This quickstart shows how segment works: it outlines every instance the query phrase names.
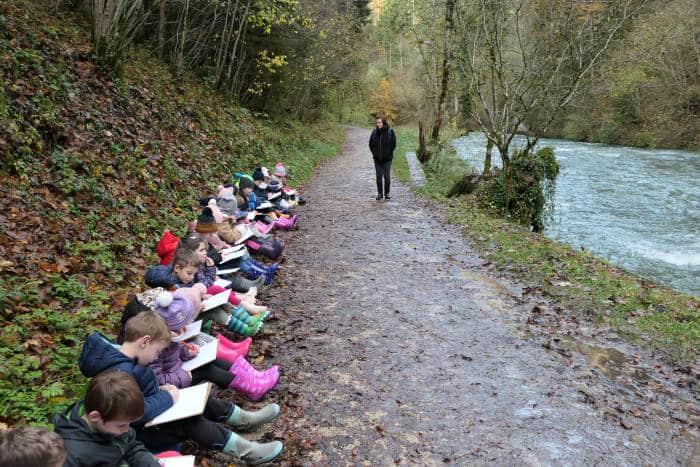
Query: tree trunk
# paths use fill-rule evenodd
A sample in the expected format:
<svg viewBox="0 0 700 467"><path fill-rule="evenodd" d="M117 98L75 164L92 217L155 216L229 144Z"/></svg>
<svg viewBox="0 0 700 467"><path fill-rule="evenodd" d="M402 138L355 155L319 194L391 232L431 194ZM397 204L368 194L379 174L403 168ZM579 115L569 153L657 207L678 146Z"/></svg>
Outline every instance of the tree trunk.
<svg viewBox="0 0 700 467"><path fill-rule="evenodd" d="M441 129L443 114L443 108L446 97L449 80L449 68L451 60L451 37L454 30L454 23L453 16L455 4L455 0L446 0L445 21L446 23L445 30L444 53L442 67L442 71L441 88L436 107L436 111L433 128L431 134L431 143L435 145L438 143L440 130Z"/></svg>
<svg viewBox="0 0 700 467"><path fill-rule="evenodd" d="M165 31L166 15L166 11L165 6L166 0L160 0L159 11L158 37L158 53L159 59L163 59L164 55L165 41Z"/></svg>
<svg viewBox="0 0 700 467"><path fill-rule="evenodd" d="M422 120L418 122L419 128L419 144L417 152L417 157L420 162L423 163L427 162L429 159L429 154L427 153L425 137L425 133Z"/></svg>
<svg viewBox="0 0 700 467"><path fill-rule="evenodd" d="M483 171L482 175L487 176L488 176L491 170L492 156L492 152L494 144L491 140L487 140L486 155L484 163Z"/></svg>

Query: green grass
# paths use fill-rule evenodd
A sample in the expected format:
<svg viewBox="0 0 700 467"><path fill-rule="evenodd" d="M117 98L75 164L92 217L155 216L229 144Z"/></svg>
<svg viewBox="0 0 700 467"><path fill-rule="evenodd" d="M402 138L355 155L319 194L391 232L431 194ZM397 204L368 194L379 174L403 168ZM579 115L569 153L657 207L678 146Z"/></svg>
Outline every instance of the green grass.
<svg viewBox="0 0 700 467"><path fill-rule="evenodd" d="M628 341L662 351L676 362L693 362L697 358L700 345L700 302L698 298L675 291L613 266L604 260L584 251L579 251L503 219L490 210L479 193L453 198L445 198L446 178L459 178L452 171L464 173L463 163L448 153L443 153L425 167L428 183L417 191L423 195L434 198L443 198L443 203L447 206L445 214L448 222L463 226L463 234L478 250L483 257L514 276L525 285L535 288L573 314L590 318L596 323L609 325Z"/></svg>
<svg viewBox="0 0 700 467"><path fill-rule="evenodd" d="M394 154L394 158L392 164L392 171L397 178L403 183L410 183L411 177L406 157L406 152L409 151L415 152L418 145L418 129L414 127L402 127L392 128L396 131L397 145Z"/></svg>

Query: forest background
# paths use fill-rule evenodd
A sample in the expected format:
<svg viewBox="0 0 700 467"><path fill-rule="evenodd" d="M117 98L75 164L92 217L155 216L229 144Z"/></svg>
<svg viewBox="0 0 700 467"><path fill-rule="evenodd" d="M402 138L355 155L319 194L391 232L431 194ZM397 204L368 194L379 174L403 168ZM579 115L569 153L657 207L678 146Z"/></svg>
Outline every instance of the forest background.
<svg viewBox="0 0 700 467"><path fill-rule="evenodd" d="M593 141L651 147L699 148L700 54L695 1L377 0L9 0L0 4L0 316L0 424L47 423L50 415L67 406L82 392L85 382L75 366L85 332L95 329L112 335L128 294L138 289L146 266L155 261L154 244L164 228L179 232L195 212L197 198L210 192L231 173L284 160L294 174L294 183L302 183L320 161L337 153L343 138L340 122L371 126L372 116L381 112L400 128L404 152L419 138L412 128L422 121L435 156L449 139L471 129L491 130L498 148L517 132ZM696 311L675 334L664 341L691 354L698 340ZM515 169L537 171L537 181L557 177L551 156L523 157ZM528 206L517 221L535 228L543 205L534 214ZM697 307L694 301L675 297L681 314ZM546 193L535 193L534 202L543 204ZM499 193L493 179L487 194ZM514 207L500 197L506 212Z"/></svg>

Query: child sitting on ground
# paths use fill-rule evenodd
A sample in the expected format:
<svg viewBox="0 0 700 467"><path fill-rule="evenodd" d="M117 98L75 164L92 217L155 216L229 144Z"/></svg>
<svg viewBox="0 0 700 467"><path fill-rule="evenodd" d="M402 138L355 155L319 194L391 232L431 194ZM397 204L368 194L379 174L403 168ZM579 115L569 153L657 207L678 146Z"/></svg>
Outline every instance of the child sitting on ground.
<svg viewBox="0 0 700 467"><path fill-rule="evenodd" d="M59 435L42 428L37 427L23 426L4 433L0 433L0 467L60 467L64 465L74 465L66 462L66 451L63 441Z"/></svg>
<svg viewBox="0 0 700 467"><path fill-rule="evenodd" d="M143 417L132 425L136 430L136 437L150 450L156 452L168 449L186 440L190 440L207 449L217 449L237 457L251 464L257 464L270 461L278 456L284 446L278 441L263 443L251 442L222 426L218 422L239 430L253 429L276 418L279 413L279 405L271 404L256 412L248 412L235 405L210 396L203 415L146 428L144 424L169 408L178 400L179 392L173 385L159 386L158 379L151 369L145 367L157 357L158 353L169 345L171 336L167 325L161 316L153 312L143 312L128 320L123 346L117 348L99 333L91 334L84 345L79 362L81 372L88 378L108 370L121 370L131 375L137 383L144 397L145 405Z"/></svg>
<svg viewBox="0 0 700 467"><path fill-rule="evenodd" d="M125 465L159 467L159 463L155 458L136 437L135 430L129 425L141 419L144 413L144 396L132 376L122 371L113 370L98 374L90 382L83 400L74 404L63 413L56 415L53 420L56 432L63 438L68 454L65 465L75 467L119 467Z"/></svg>
<svg viewBox="0 0 700 467"><path fill-rule="evenodd" d="M126 304L121 317L121 326L120 333L117 339L117 344L122 344L127 321L142 311L155 311L158 296L166 290L162 288L155 288L146 290L132 297ZM245 357L248 353L249 348L252 343L252 338L248 337L240 342L231 341L221 334L218 334L214 337L219 341L219 345L217 349L217 358L234 362L238 355ZM203 324L202 331L206 333L205 324ZM225 319L229 319L228 314Z"/></svg>
<svg viewBox="0 0 700 467"><path fill-rule="evenodd" d="M168 289L173 286L177 288L199 286L198 289L206 290L206 285L201 283L195 283L197 273L200 267L199 259L193 251L180 247L176 252L171 266L157 266L150 268L146 275L146 284L152 287L162 287ZM229 297L229 301L236 304L228 311L223 313L217 312L211 314L211 318L218 323L224 325L232 331L244 336L252 336L260 330L263 321L269 313L265 310L255 316L251 316L242 305L238 297L232 294L233 298ZM206 299L206 295L200 298Z"/></svg>
<svg viewBox="0 0 700 467"><path fill-rule="evenodd" d="M220 358L190 371L185 370L182 366L183 362L195 357L199 350L197 345L174 341L148 366L155 372L160 384L172 384L179 388L187 387L205 381L211 381L222 389L229 388L239 391L252 400L259 400L279 382L279 366L274 366L267 370L259 372L241 355L224 347L220 350L226 350L231 360ZM181 335L187 325L194 321L197 315L197 303L192 302L198 298L181 294L187 289L181 289L175 293L164 292L158 297L155 311L163 317L174 336ZM219 357L224 356L219 351Z"/></svg>
<svg viewBox="0 0 700 467"><path fill-rule="evenodd" d="M262 275L265 275L265 284L270 285L278 268L276 262L269 266L254 260L247 254L234 262L227 262L227 267L239 267L243 273L246 273L250 279L255 279ZM204 239L210 246L214 246L218 251L222 250L211 241L218 237L211 233L207 233L213 228L218 229L217 220L210 207L206 207L198 218L194 229L197 233L201 233Z"/></svg>

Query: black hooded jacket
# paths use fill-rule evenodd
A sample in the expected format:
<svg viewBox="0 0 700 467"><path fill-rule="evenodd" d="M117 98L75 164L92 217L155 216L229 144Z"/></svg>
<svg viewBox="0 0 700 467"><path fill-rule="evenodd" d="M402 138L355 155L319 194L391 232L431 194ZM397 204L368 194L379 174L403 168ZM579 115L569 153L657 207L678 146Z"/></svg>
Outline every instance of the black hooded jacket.
<svg viewBox="0 0 700 467"><path fill-rule="evenodd" d="M159 463L151 453L146 449L142 443L136 440L135 432L133 428L121 436L113 436L94 431L90 428L82 417L84 411L83 402L76 402L66 412L55 415L53 421L56 433L62 437L66 448L67 454L63 467L114 467L131 466L160 467Z"/></svg>
<svg viewBox="0 0 700 467"><path fill-rule="evenodd" d="M396 145L396 141L395 132L390 127L386 126L381 129L376 128L372 131L369 142L369 147L375 161L379 163L389 162L393 159L393 155Z"/></svg>

